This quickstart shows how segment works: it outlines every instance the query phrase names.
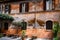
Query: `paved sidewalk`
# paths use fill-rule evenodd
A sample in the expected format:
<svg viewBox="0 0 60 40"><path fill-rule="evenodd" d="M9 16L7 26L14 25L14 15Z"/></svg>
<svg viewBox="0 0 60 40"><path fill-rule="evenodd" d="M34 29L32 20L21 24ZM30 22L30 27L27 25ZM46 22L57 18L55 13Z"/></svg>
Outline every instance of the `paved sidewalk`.
<svg viewBox="0 0 60 40"><path fill-rule="evenodd" d="M16 38L8 37L3 37L1 38L0 39L1 40L21 40L21 37Z"/></svg>
<svg viewBox="0 0 60 40"><path fill-rule="evenodd" d="M21 37L16 38L8 37L3 37L1 38L0 39L1 40L21 40ZM33 40L50 40L52 39L48 39L39 38L35 39ZM28 40L32 38L30 38L25 39Z"/></svg>

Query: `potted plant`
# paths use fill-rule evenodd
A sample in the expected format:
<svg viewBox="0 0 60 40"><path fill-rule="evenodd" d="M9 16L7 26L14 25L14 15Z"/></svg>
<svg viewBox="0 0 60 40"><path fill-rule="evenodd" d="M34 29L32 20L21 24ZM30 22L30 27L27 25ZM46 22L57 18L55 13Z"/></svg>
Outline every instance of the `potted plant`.
<svg viewBox="0 0 60 40"><path fill-rule="evenodd" d="M12 24L16 26L21 26L21 22L13 22Z"/></svg>
<svg viewBox="0 0 60 40"><path fill-rule="evenodd" d="M0 38L4 36L1 32L0 34Z"/></svg>
<svg viewBox="0 0 60 40"><path fill-rule="evenodd" d="M59 23L57 22L56 21L53 25L53 31L54 35L53 33L54 37L54 40L57 40L58 39L57 34L59 30Z"/></svg>

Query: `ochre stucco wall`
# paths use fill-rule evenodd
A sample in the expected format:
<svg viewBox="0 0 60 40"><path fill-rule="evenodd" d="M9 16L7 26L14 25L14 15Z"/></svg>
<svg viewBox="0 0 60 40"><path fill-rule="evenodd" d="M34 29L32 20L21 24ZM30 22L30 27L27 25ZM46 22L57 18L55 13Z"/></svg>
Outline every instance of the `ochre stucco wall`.
<svg viewBox="0 0 60 40"><path fill-rule="evenodd" d="M16 14L18 15L14 14L16 15L10 15L13 16L15 18L16 16L16 18L21 20L24 19L27 21L32 19L36 17L36 19L39 19L45 21L50 20L55 21L59 21L60 12L42 12L38 13L33 13L21 14Z"/></svg>
<svg viewBox="0 0 60 40"><path fill-rule="evenodd" d="M46 22L47 20L57 21L60 22L60 12L32 12L34 10L34 11L37 11L38 10L38 11L43 11L43 3L41 2L41 3L38 3L36 4L35 8L33 8L35 4L34 3L31 3L31 2L29 3L29 12L26 13L26 14L21 14L21 13L17 14L18 9L19 10L19 4L18 5L15 5L15 4L11 4L11 8L12 10L16 10L15 13L13 15L10 15L16 19L14 21L22 21L22 19L25 19L26 20L26 23L28 21L35 18L36 17L37 20L41 20L43 21ZM30 30L28 29L26 30L27 32L26 32L26 35L29 35L29 38L32 35L36 34L38 38L39 37L39 38L51 38L52 37L52 32L47 32L48 31L43 29L41 30L41 29L37 29L37 30L31 29ZM17 31L16 31L16 29L8 29L9 32L7 32L9 35L11 32L12 34L16 34ZM58 3L57 0L55 1L56 2L55 4L57 5ZM20 33L18 33L20 36L21 30ZM9 28L13 26L10 26ZM31 33L31 32L34 32L34 33ZM31 12L31 13L28 13ZM30 31L30 34L29 34ZM34 27L32 26L32 27ZM38 30L40 30L38 31ZM36 32L38 32L36 33ZM30 35L30 34L32 34ZM13 12L12 12L13 13ZM33 30L34 30L34 31ZM14 31L14 32L13 31ZM13 33L12 32L13 32ZM41 32L42 32L42 33ZM41 34L40 34L41 33ZM51 35L50 35L51 34ZM43 36L44 35L44 36Z"/></svg>
<svg viewBox="0 0 60 40"><path fill-rule="evenodd" d="M41 2L36 3L30 2L29 5L29 12L38 11L43 11L43 1Z"/></svg>

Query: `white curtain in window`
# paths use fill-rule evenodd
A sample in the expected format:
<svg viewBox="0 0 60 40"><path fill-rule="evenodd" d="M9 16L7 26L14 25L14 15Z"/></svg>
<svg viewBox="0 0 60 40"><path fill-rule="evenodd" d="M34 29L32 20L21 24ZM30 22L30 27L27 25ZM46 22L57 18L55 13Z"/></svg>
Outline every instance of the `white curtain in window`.
<svg viewBox="0 0 60 40"><path fill-rule="evenodd" d="M47 0L46 3L46 10L52 10L52 0Z"/></svg>
<svg viewBox="0 0 60 40"><path fill-rule="evenodd" d="M49 1L46 1L46 10L49 10Z"/></svg>
<svg viewBox="0 0 60 40"><path fill-rule="evenodd" d="M26 12L25 11L25 5L27 4L22 4L22 13Z"/></svg>

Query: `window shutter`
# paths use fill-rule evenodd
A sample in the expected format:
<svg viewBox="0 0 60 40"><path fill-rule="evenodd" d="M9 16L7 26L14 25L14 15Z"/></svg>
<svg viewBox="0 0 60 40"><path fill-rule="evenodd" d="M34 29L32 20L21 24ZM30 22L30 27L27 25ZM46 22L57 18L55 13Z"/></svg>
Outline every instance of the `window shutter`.
<svg viewBox="0 0 60 40"><path fill-rule="evenodd" d="M46 8L46 0L43 0L43 4L44 8L43 8L45 12Z"/></svg>
<svg viewBox="0 0 60 40"><path fill-rule="evenodd" d="M20 5L20 9L19 7L21 13L22 11L22 2Z"/></svg>
<svg viewBox="0 0 60 40"><path fill-rule="evenodd" d="M29 10L29 3L26 3L25 8L25 12L28 12Z"/></svg>
<svg viewBox="0 0 60 40"><path fill-rule="evenodd" d="M9 14L11 11L11 5L9 5Z"/></svg>

